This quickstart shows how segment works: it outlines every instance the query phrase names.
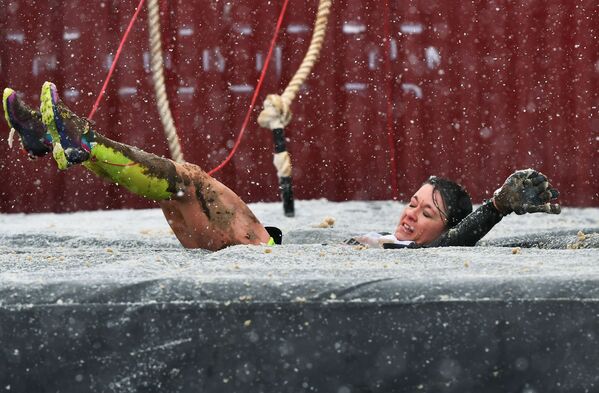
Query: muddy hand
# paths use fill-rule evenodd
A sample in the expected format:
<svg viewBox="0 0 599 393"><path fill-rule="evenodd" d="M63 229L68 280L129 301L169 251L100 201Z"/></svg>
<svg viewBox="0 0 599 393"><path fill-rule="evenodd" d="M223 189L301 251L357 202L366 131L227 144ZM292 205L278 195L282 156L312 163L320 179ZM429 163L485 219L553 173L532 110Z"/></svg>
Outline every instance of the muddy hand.
<svg viewBox="0 0 599 393"><path fill-rule="evenodd" d="M514 212L519 215L527 213L535 213L540 212L552 214L559 214L561 209L559 204L550 202L557 198L559 194L557 190L552 188L546 176L532 169L518 170L508 177L503 186L494 193L493 201L496 208L504 215Z"/></svg>

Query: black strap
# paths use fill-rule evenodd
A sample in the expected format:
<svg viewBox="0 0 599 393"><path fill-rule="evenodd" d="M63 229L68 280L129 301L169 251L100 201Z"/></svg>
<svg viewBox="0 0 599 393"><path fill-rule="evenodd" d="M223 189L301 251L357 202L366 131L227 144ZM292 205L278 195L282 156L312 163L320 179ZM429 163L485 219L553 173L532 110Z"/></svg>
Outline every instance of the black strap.
<svg viewBox="0 0 599 393"><path fill-rule="evenodd" d="M273 239L275 243L275 244L279 245L282 244L282 232L279 228L270 226L265 226L265 228L269 234Z"/></svg>
<svg viewBox="0 0 599 393"><path fill-rule="evenodd" d="M286 151L286 147L284 133L284 129L280 128L276 129L273 129L274 149L275 153L280 153Z"/></svg>
<svg viewBox="0 0 599 393"><path fill-rule="evenodd" d="M398 249L409 248L413 248L412 244L415 244L413 243L409 245L403 244L388 243L384 243L383 246L384 249Z"/></svg>

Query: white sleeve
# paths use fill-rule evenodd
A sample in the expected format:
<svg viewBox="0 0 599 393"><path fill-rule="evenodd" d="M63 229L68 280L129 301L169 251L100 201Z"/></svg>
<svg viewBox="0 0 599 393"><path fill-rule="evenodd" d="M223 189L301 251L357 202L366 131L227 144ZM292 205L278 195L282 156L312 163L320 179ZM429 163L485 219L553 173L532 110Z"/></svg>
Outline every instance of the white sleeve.
<svg viewBox="0 0 599 393"><path fill-rule="evenodd" d="M397 244L408 246L412 244L412 241L401 241L397 239L394 235L382 235L376 232L370 232L363 235L355 237L355 240L363 244L373 248L382 248L384 243L388 243Z"/></svg>

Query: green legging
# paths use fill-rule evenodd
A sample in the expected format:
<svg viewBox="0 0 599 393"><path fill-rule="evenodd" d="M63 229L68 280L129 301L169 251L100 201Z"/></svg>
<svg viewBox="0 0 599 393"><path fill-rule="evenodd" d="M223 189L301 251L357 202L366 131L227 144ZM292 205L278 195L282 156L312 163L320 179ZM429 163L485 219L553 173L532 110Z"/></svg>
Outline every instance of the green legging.
<svg viewBox="0 0 599 393"><path fill-rule="evenodd" d="M84 138L91 140L91 158L81 164L99 176L117 184L136 194L158 202L171 228L183 246L187 248L202 248L210 250L218 250L231 245L272 243L269 233L242 200L233 191L207 174L196 165L185 163L181 164L143 151L137 148L113 141L93 131L84 134Z"/></svg>
<svg viewBox="0 0 599 393"><path fill-rule="evenodd" d="M169 160L127 145L113 141L95 132L91 150L91 158L82 164L88 169L99 176L124 187L135 194L154 200L163 200L171 198L176 192L176 172L174 164Z"/></svg>

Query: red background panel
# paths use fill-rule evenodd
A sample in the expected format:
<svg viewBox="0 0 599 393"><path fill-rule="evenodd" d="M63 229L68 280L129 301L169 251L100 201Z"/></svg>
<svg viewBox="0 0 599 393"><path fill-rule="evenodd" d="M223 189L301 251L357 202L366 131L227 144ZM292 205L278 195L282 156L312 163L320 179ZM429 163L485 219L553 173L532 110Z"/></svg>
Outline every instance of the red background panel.
<svg viewBox="0 0 599 393"><path fill-rule="evenodd" d="M599 206L599 103L597 85L599 70L599 9L595 0L402 1L342 0L334 2L320 59L292 105L294 118L285 131L294 167L295 198L341 200L406 199L430 173L462 181L477 203L483 200L515 169L534 166L548 175L560 190L562 204L573 206ZM167 91L186 160L209 170L221 163L232 149L259 77L282 3L247 0L227 2L177 0L160 2ZM53 2L6 0L0 8L0 84L19 90L26 101L37 106L41 84L47 79L57 83L65 102L80 115L88 115L138 1L91 2L80 0ZM0 127L0 212L69 211L87 209L150 207L154 204L95 178L81 167L60 172L50 158L31 161L16 148L10 149L5 142L9 131L4 122ZM147 16L144 9L132 32L94 120L106 136L166 157L169 153L157 111L149 65ZM257 107L234 159L215 176L249 202L278 200L278 181L272 163L272 135L257 125ZM271 93L281 93L303 59L311 37L317 1L290 1L258 102Z"/></svg>

